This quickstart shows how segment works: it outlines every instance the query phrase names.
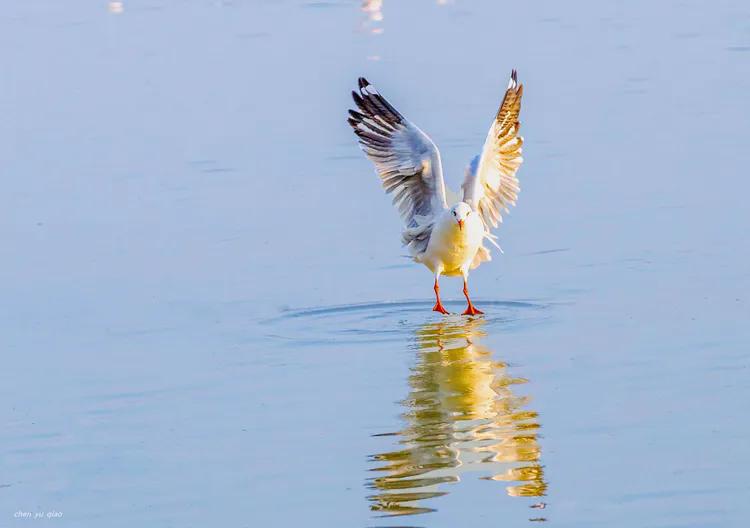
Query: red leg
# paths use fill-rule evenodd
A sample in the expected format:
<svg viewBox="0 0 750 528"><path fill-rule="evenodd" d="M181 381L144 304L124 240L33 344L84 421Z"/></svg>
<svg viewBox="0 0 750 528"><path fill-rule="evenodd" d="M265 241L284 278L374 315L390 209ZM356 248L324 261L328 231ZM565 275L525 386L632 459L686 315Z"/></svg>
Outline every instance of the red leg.
<svg viewBox="0 0 750 528"><path fill-rule="evenodd" d="M477 315L485 313L476 308L471 301L468 292L467 281L464 277L464 285L463 292L466 298L468 304L467 308L463 314L464 315Z"/></svg>
<svg viewBox="0 0 750 528"><path fill-rule="evenodd" d="M433 311L439 312L443 314L450 314L444 307L441 302L439 294L439 290L440 290L438 282L438 278L436 276L434 284L434 289L436 297L436 303L434 307L433 306Z"/></svg>

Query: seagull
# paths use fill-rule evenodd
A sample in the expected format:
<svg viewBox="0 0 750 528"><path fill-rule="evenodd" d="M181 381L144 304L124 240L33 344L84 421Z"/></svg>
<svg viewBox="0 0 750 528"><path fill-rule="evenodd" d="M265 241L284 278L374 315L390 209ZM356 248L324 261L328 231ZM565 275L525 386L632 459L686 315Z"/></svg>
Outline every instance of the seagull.
<svg viewBox="0 0 750 528"><path fill-rule="evenodd" d="M522 162L522 137L518 134L520 126L519 118L523 88L517 79L517 72L513 69L503 100L491 125L482 150L466 167L461 197L445 187L439 150L430 137L400 113L364 78L358 79L358 90L351 92L357 109L349 111L349 122L358 138L360 147L374 164L386 193L393 194L393 201L405 224L401 238L414 261L425 265L434 275L435 311L448 314L440 299L440 275L463 277L463 290L468 306L463 315L476 315L484 313L474 306L468 293L468 274L483 262L491 260L491 254L483 242L488 241L502 251L492 230L502 221L501 212L516 204L519 185L516 174Z"/></svg>

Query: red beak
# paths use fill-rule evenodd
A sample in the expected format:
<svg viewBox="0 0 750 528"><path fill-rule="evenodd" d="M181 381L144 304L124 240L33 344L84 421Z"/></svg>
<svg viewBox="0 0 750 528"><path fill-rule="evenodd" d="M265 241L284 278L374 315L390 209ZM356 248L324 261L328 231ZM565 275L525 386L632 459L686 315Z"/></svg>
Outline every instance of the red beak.
<svg viewBox="0 0 750 528"><path fill-rule="evenodd" d="M464 222L463 220L457 220L458 225L460 230L462 230Z"/></svg>

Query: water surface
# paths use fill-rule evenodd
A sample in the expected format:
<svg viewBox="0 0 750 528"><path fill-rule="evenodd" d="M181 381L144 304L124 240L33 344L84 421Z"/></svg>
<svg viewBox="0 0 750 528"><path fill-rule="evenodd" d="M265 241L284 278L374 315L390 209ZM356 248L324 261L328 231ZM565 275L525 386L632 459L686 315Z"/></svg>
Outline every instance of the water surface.
<svg viewBox="0 0 750 528"><path fill-rule="evenodd" d="M533 5L493 1L188 1L59 2L9 2L0 17L0 170L3 174L0 321L0 526L281 526L444 527L489 525L632 528L743 527L748 521L748 363L748 180L750 7L744 2L538 2ZM432 276L402 257L398 219L345 121L356 77L364 74L400 109L440 145L449 186L457 189L465 164L478 151L513 67L525 85L522 126L525 142L519 202L498 232L504 253L472 274L470 287L484 318L440 317L432 312ZM449 311L464 310L459 283L448 278L441 283ZM15 516L19 513L63 513L42 521Z"/></svg>

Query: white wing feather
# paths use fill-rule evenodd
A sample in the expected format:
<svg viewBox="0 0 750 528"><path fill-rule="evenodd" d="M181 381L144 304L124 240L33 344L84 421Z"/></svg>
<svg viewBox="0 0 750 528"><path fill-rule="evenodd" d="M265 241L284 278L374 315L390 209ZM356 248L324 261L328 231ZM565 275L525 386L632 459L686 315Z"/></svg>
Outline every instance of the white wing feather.
<svg viewBox="0 0 750 528"><path fill-rule="evenodd" d="M393 203L399 210L407 228L421 227L430 222L441 211L447 208L445 188L439 151L430 138L389 104L365 78L359 78L359 91L351 92L358 109L349 111L350 115L349 122L359 138L360 146L374 164L387 193L393 193Z"/></svg>
<svg viewBox="0 0 750 528"><path fill-rule="evenodd" d="M502 222L501 209L508 213L508 208L515 205L519 189L519 184L516 174L523 160L522 155L523 138L518 133L520 126L519 118L523 91L523 85L518 84L516 71L513 70L503 101L489 130L481 155L473 160L466 172L465 180L462 186L464 194L464 201L480 214L487 232Z"/></svg>

